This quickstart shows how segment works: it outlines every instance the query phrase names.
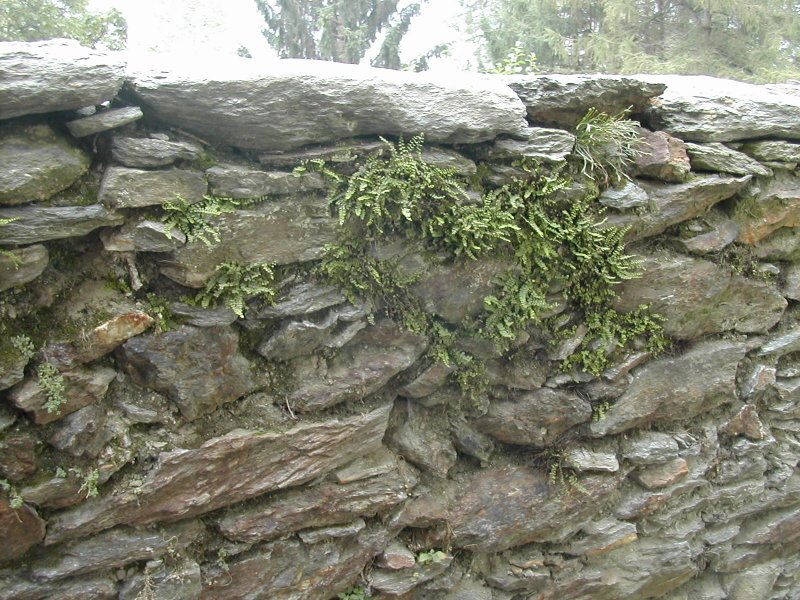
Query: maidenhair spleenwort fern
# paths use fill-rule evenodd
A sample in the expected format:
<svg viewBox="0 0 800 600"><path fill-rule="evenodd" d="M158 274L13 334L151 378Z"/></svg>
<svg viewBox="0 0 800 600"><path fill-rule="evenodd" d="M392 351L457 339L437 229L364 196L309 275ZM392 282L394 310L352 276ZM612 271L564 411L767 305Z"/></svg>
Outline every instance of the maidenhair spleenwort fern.
<svg viewBox="0 0 800 600"><path fill-rule="evenodd" d="M220 302L229 307L239 318L243 318L247 299L255 297L259 297L268 302L272 302L276 293L274 286L275 282L274 264L257 263L250 265L244 265L233 262L224 262L217 267L215 272L206 283L204 288L195 296L194 301L199 305L205 308Z"/></svg>

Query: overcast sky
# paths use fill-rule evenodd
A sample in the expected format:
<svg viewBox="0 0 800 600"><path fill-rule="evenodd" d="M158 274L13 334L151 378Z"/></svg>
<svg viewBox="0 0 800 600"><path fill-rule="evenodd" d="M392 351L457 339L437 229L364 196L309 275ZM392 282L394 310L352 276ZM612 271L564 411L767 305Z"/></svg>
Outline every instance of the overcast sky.
<svg viewBox="0 0 800 600"><path fill-rule="evenodd" d="M256 60L275 59L275 53L269 46L261 33L264 22L253 0L91 0L90 6L104 11L112 7L121 11L128 22L128 49L135 52L179 53L196 60L209 60L208 56L234 55L239 47L244 46ZM440 43L455 41L452 57L433 63L432 70L467 69L474 53L457 28L461 10L458 0L429 0L423 7L422 12L414 21L401 46L401 55L404 62L408 62Z"/></svg>

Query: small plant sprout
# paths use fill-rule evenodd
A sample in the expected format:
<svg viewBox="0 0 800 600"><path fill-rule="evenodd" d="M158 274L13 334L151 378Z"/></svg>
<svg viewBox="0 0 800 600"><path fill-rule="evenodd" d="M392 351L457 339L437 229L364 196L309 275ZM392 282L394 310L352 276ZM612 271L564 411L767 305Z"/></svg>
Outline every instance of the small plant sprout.
<svg viewBox="0 0 800 600"><path fill-rule="evenodd" d="M21 509L24 505L24 501L18 490L5 479L0 479L0 490L4 491L8 494L10 507L15 510Z"/></svg>
<svg viewBox="0 0 800 600"><path fill-rule="evenodd" d="M417 554L416 559L417 564L423 566L433 564L437 564L447 559L448 555L444 552L440 550L431 550L427 551L424 551Z"/></svg>
<svg viewBox="0 0 800 600"><path fill-rule="evenodd" d="M56 413L67 403L66 390L66 386L64 378L56 367L50 363L45 362L38 367L38 382L45 394L47 400L44 406L48 413Z"/></svg>
<svg viewBox="0 0 800 600"><path fill-rule="evenodd" d="M232 310L239 318L243 318L247 299L258 296L268 302L273 302L276 292L274 286L275 280L274 265L263 263L244 265L233 262L226 262L219 265L216 270L203 289L195 297L195 302L202 307L206 308L218 302L222 302Z"/></svg>

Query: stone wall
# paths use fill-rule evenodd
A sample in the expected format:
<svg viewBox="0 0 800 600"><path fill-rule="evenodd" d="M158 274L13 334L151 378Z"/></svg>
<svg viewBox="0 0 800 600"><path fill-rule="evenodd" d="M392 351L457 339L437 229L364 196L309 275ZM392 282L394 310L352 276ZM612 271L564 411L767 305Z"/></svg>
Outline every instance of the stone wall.
<svg viewBox="0 0 800 600"><path fill-rule="evenodd" d="M64 41L0 45L0 479L0 599L329 599L361 589L373 597L463 600L551 599L796 600L800 595L800 336L797 320L800 291L800 93L795 86L755 86L705 78L568 76L460 77L451 81L413 74L292 60L260 68L245 60L219 68L148 71ZM573 128L590 106L611 113L631 107L644 141L629 180L602 191L608 224L627 228L628 251L640 258L641 277L620 284L615 307L627 311L647 303L674 342L658 357L637 346L611 354L611 366L598 376L559 368L581 342L581 326L564 306L575 334L557 343L533 326L504 355L486 342L475 351L485 362L489 385L480 402L465 398L446 366L425 354L430 341L388 319L379 302L350 298L315 275L312 269L341 228L328 209L327 181L317 173L292 174L304 160L321 158L346 174L385 145L377 137L425 135L425 160L458 170L475 188L492 189L514 175L513 161L526 156L548 167L575 163ZM478 313L504 267L492 258L454 260L405 249L402 258L417 265L414 295L443 324ZM275 264L277 296L249 299L238 316L230 307L187 303L224 262ZM206 196L255 199L208 218L221 239L190 239L162 221L165 202L199 203ZM593 187L577 168L574 191Z"/></svg>

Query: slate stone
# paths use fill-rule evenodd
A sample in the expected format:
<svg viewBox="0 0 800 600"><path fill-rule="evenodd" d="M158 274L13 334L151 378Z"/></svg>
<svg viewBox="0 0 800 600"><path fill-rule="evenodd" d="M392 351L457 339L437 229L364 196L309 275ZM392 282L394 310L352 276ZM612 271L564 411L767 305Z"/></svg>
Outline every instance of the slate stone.
<svg viewBox="0 0 800 600"><path fill-rule="evenodd" d="M477 429L504 443L543 447L554 441L564 432L574 426L591 420L592 412L590 404L573 393L567 391L544 388L522 394L514 401L495 401L490 404L488 413L475 422Z"/></svg>
<svg viewBox="0 0 800 600"><path fill-rule="evenodd" d="M585 525L581 530L586 536L558 550L568 554L578 556L582 555L591 556L599 556L607 553L615 549L634 542L638 539L637 529L634 524L619 521L612 518L604 518Z"/></svg>
<svg viewBox="0 0 800 600"><path fill-rule="evenodd" d="M0 209L0 219L11 219L12 221L2 226L0 245L23 245L57 239L83 236L100 227L119 225L124 221L123 215L111 211L100 205L88 205L90 206L56 207L30 206L15 208Z"/></svg>
<svg viewBox="0 0 800 600"><path fill-rule="evenodd" d="M410 569L399 571L394 570L374 569L371 574L371 586L377 590L391 597L397 597L408 593L422 584L435 578L444 573L454 559L450 555L440 561L416 565Z"/></svg>
<svg viewBox="0 0 800 600"><path fill-rule="evenodd" d="M506 83L517 93L525 105L529 119L536 124L555 125L572 129L592 106L608 114L615 114L632 107L635 114L650 104L650 99L660 95L665 88L664 84L647 82L638 78L612 75L597 75L550 74L546 75L522 75L506 76L498 78Z"/></svg>
<svg viewBox="0 0 800 600"><path fill-rule="evenodd" d="M254 318L280 318L308 314L345 302L346 298L341 290L336 287L322 284L314 280L298 282L279 291L275 301L272 305L249 310L248 317Z"/></svg>
<svg viewBox="0 0 800 600"><path fill-rule="evenodd" d="M764 238L752 247L754 255L761 260L780 260L796 262L800 259L800 228L795 228L785 227L778 230Z"/></svg>
<svg viewBox="0 0 800 600"><path fill-rule="evenodd" d="M390 570L399 570L412 568L416 565L416 560L414 555L406 546L399 542L395 541L390 544L377 558L374 564L380 568Z"/></svg>
<svg viewBox="0 0 800 600"><path fill-rule="evenodd" d="M681 339L693 339L705 334L733 330L744 333L762 332L768 330L779 321L786 307L786 301L773 286L734 274L729 270L718 266L711 262L662 251L659 255L642 257L641 278L624 282L618 289L619 294L614 307L624 312L634 310L642 304L650 304L650 310L665 317L664 330L670 336Z"/></svg>
<svg viewBox="0 0 800 600"><path fill-rule="evenodd" d="M640 431L635 436L627 437L623 442L622 448L623 458L636 464L654 464L661 463L676 457L679 449L675 438L671 435L662 432Z"/></svg>
<svg viewBox="0 0 800 600"><path fill-rule="evenodd" d="M0 591L0 600L40 600L44 598L57 598L61 600L117 600L117 582L104 575L88 578L82 578L74 580L46 582L39 582L20 576L18 572L7 577L0 573L4 585Z"/></svg>
<svg viewBox="0 0 800 600"><path fill-rule="evenodd" d="M14 205L28 203L39 200L46 200L75 183L87 170L91 161L85 153L66 138L58 134L48 125L40 124L3 128L0 132L0 164L4 165L0 173L0 205Z"/></svg>
<svg viewBox="0 0 800 600"><path fill-rule="evenodd" d="M204 308L181 303L173 303L170 308L173 314L184 319L187 324L199 327L223 327L233 324L239 317L229 308L225 306L214 308Z"/></svg>
<svg viewBox="0 0 800 600"><path fill-rule="evenodd" d="M800 351L800 330L794 329L786 332L778 332L759 348L758 356L769 356L773 355L779 357L794 352Z"/></svg>
<svg viewBox="0 0 800 600"><path fill-rule="evenodd" d="M170 252L180 247L186 243L186 236L176 228L170 228L162 222L145 219L135 219L127 222L121 229L101 232L100 236L106 251L115 252Z"/></svg>
<svg viewBox="0 0 800 600"><path fill-rule="evenodd" d="M461 176L468 177L477 173L477 167L475 162L458 153L450 149L430 146L425 146L422 151L422 160L427 163L442 169L449 169L454 171Z"/></svg>
<svg viewBox="0 0 800 600"><path fill-rule="evenodd" d="M449 512L449 522L454 547L483 552L496 552L534 542L555 542L582 527L583 522L601 509L602 501L617 488L619 481L614 477L596 475L580 478L580 483L589 494L570 493L560 485L549 485L546 473L523 467L508 467L499 469L485 469L475 474Z"/></svg>
<svg viewBox="0 0 800 600"><path fill-rule="evenodd" d="M17 559L22 556L33 546L41 542L45 534L45 523L33 509L26 505L16 509L12 508L6 492L0 492L0 534L4 542L0 547L0 563Z"/></svg>
<svg viewBox="0 0 800 600"><path fill-rule="evenodd" d="M147 138L138 138L114 136L111 149L112 159L116 162L126 167L139 168L148 168L168 166L173 164L179 160L191 161L196 159L201 154L201 148L194 144L186 142L179 142Z"/></svg>
<svg viewBox="0 0 800 600"><path fill-rule="evenodd" d="M106 409L96 405L90 405L73 412L62 419L55 425L53 434L49 437L49 443L59 450L76 457L96 458L104 448L107 443L117 435L109 426Z"/></svg>
<svg viewBox="0 0 800 600"><path fill-rule="evenodd" d="M598 201L605 206L618 210L624 210L647 205L648 200L647 193L640 187L631 181L627 181L616 187L608 188L600 194Z"/></svg>
<svg viewBox="0 0 800 600"><path fill-rule="evenodd" d="M688 464L684 458L677 457L660 464L636 471L633 476L636 481L646 489L651 490L667 487L676 483L688 475L689 471Z"/></svg>
<svg viewBox="0 0 800 600"><path fill-rule="evenodd" d="M568 467L580 472L617 472L620 467L616 455L612 452L593 451L585 448L576 448L567 451L564 455L564 464Z"/></svg>
<svg viewBox="0 0 800 600"><path fill-rule="evenodd" d="M779 140L764 140L745 143L742 147L742 151L759 161L795 163L800 162L800 144L797 144Z"/></svg>
<svg viewBox="0 0 800 600"><path fill-rule="evenodd" d="M306 483L379 448L387 426L391 405L386 405L363 415L314 423L306 422L282 433L238 430L224 436L211 439L196 449L181 449L161 453L155 466L147 473L141 486L87 501L74 509L57 514L48 521L48 545L101 531L119 524L142 525L157 522L171 522L206 513L263 494Z"/></svg>
<svg viewBox="0 0 800 600"><path fill-rule="evenodd" d="M396 448L399 454L407 460L441 478L446 478L449 470L455 465L457 458L456 451L452 444L446 431L442 431L441 424L437 424L430 411L408 402L406 406L406 413L405 418L401 426L390 434L389 438Z"/></svg>
<svg viewBox="0 0 800 600"><path fill-rule="evenodd" d="M156 171L148 171L123 167L109 167L105 172L98 195L99 201L111 208L137 208L163 204L168 201L175 202L179 197L191 204L201 201L206 191L206 183L202 173L178 169L172 169Z"/></svg>
<svg viewBox="0 0 800 600"><path fill-rule="evenodd" d="M744 405L739 412L726 422L719 428L720 433L724 433L735 436L738 435L743 435L749 439L756 441L765 439L768 433L759 417L755 407L751 405Z"/></svg>
<svg viewBox="0 0 800 600"><path fill-rule="evenodd" d="M492 160L517 160L521 158L528 158L542 162L556 163L564 161L571 155L575 142L575 135L562 130L533 127L525 130L522 140L512 139L505 139L495 141L488 153L488 158Z"/></svg>
<svg viewBox="0 0 800 600"><path fill-rule="evenodd" d="M416 377L399 390L401 395L410 398L418 399L428 396L445 384L450 374L456 370L455 365L447 365L437 361L427 367Z"/></svg>
<svg viewBox="0 0 800 600"><path fill-rule="evenodd" d="M696 144L689 142L686 146L691 162L693 171L708 171L733 174L734 175L745 175L772 176L772 171L746 154L730 148L720 143Z"/></svg>
<svg viewBox="0 0 800 600"><path fill-rule="evenodd" d="M318 173L296 174L291 172L277 171L262 171L234 165L218 165L206 170L210 193L217 196L228 197L239 199L258 198L263 196L286 195L293 195L316 190L323 190L327 187L325 180Z"/></svg>
<svg viewBox="0 0 800 600"><path fill-rule="evenodd" d="M733 220L723 217L717 213L709 213L710 219L706 219L709 223L711 227L710 231L685 239L680 240L681 244L686 251L692 254L698 255L702 255L721 251L735 241L739 235L739 227Z"/></svg>
<svg viewBox="0 0 800 600"><path fill-rule="evenodd" d="M40 442L33 435L20 432L11 432L0 438L0 477L12 481L18 481L38 471L38 463L37 448Z"/></svg>
<svg viewBox="0 0 800 600"><path fill-rule="evenodd" d="M746 345L740 342L720 340L698 343L679 357L657 359L638 369L629 388L610 408L603 419L591 423L590 430L596 436L609 435L650 424L685 421L735 398L735 380L737 368L747 349Z"/></svg>
<svg viewBox="0 0 800 600"><path fill-rule="evenodd" d="M75 109L113 99L122 86L124 75L123 63L114 55L85 48L73 40L58 39L36 42L0 42L0 120L28 114L36 114Z"/></svg>
<svg viewBox="0 0 800 600"><path fill-rule="evenodd" d="M791 139L800 139L800 97L764 86L704 76L652 75L641 77L647 81L667 84L667 89L649 111L648 120L652 129L666 131L687 141L696 142L724 142L773 137Z"/></svg>
<svg viewBox="0 0 800 600"><path fill-rule="evenodd" d="M223 214L208 220L217 228L224 243L208 247L199 240L190 242L175 251L171 256L159 259L160 270L164 275L182 285L190 287L201 287L214 272L217 265L227 261L234 261L246 264L261 263L289 264L314 260L322 257L325 245L335 242L339 222L329 215L327 201L323 196L309 195L290 202L264 202L250 208Z"/></svg>
<svg viewBox="0 0 800 600"><path fill-rule="evenodd" d="M407 499L417 482L413 470L392 456L391 460L376 472L355 480L339 482L327 482L305 488L276 492L254 505L228 510L218 523L219 531L230 540L250 543L272 540L303 529L329 526L348 523L359 517L372 517L385 514Z"/></svg>
<svg viewBox="0 0 800 600"><path fill-rule="evenodd" d="M193 420L210 412L224 404L240 398L255 388L250 362L238 350L239 335L236 331L228 327L202 328L183 326L176 330L160 334L134 337L123 344L117 354L118 365L138 384L166 395L174 402L187 420Z"/></svg>
<svg viewBox="0 0 800 600"><path fill-rule="evenodd" d="M344 401L362 398L380 389L393 377L413 364L426 348L426 341L422 337L404 330L390 320L383 320L362 330L331 359L311 358L294 364L294 384L288 396L291 406L296 410L306 412L324 409Z"/></svg>
<svg viewBox="0 0 800 600"><path fill-rule="evenodd" d="M203 600L229 600L233 598L268 598L276 600L328 600L352 588L360 574L389 541L390 536L385 530L372 528L362 531L356 539L336 540L329 544L306 545L299 541L291 539L278 541L259 547L257 551L240 560L231 561L228 570L205 582L202 596Z"/></svg>
<svg viewBox="0 0 800 600"><path fill-rule="evenodd" d="M203 532L203 525L198 521L192 521L153 531L141 530L124 527L115 528L84 540L70 543L60 547L57 557L54 561L46 559L33 562L31 572L34 578L41 581L51 581L123 566L130 563L151 559L169 553L180 552L195 541Z"/></svg>
<svg viewBox="0 0 800 600"><path fill-rule="evenodd" d="M183 65L179 72L131 74L128 84L132 93L149 107L155 117L185 129L205 139L242 148L274 151L295 149L305 145L371 134L411 136L422 133L429 142L454 143L473 143L490 140L503 133L516 134L523 126L524 106L504 84L477 77L448 78L319 61L285 60L265 66L253 62L232 59L213 65L203 64L191 69Z"/></svg>
<svg viewBox="0 0 800 600"><path fill-rule="evenodd" d="M194 561L190 559L176 563L171 560L159 559L148 561L145 566L150 589L153 597L162 600L194 600L200 597L202 590L202 575L200 566ZM128 578L119 591L118 600L136 600L144 594L145 584L145 576Z"/></svg>
<svg viewBox="0 0 800 600"><path fill-rule="evenodd" d="M739 226L740 230L738 241L747 244L755 244L779 229L786 227L800 227L800 180L792 174L782 174L763 182L749 190L749 194L744 198L739 200L740 204L734 207L734 218Z"/></svg>
<svg viewBox="0 0 800 600"><path fill-rule="evenodd" d="M143 117L143 111L137 106L132 106L103 111L83 118L67 122L66 127L74 137L80 138L123 126L136 121Z"/></svg>
<svg viewBox="0 0 800 600"><path fill-rule="evenodd" d="M477 431L463 420L455 420L451 425L451 435L455 448L460 452L476 459L480 461L482 465L488 462L494 449L494 444L490 437L483 434Z"/></svg>
<svg viewBox="0 0 800 600"><path fill-rule="evenodd" d="M110 383L116 376L116 370L101 365L88 368L76 367L61 372L65 385L65 395L66 401L58 410L51 412L47 410L46 405L49 399L34 375L7 391L8 398L16 407L29 413L36 424L43 425L60 419L71 413L100 400L105 396Z"/></svg>
<svg viewBox="0 0 800 600"><path fill-rule="evenodd" d="M297 535L305 544L315 544L323 542L328 542L333 539L346 538L354 537L367 526L365 521L359 518L348 524L344 525L337 525L316 529L302 531Z"/></svg>
<svg viewBox="0 0 800 600"><path fill-rule="evenodd" d="M628 214L624 215L610 214L607 220L608 225L619 227L631 227L626 236L627 241L636 241L662 233L670 226L693 218L702 214L714 205L735 195L749 182L750 176L739 178L716 175L697 176L684 184L662 184L638 182L648 195L649 201L647 208L639 214Z"/></svg>
<svg viewBox="0 0 800 600"><path fill-rule="evenodd" d="M691 170L691 166L685 143L663 131L652 132L643 128L639 128L640 142L636 148L638 152L631 170L638 176L645 177L667 182L679 183L687 180Z"/></svg>
<svg viewBox="0 0 800 600"><path fill-rule="evenodd" d="M259 162L263 165L279 169L292 169L303 164L304 162L314 160L321 160L334 165L341 170L348 169L355 172L355 164L358 159L378 155L384 155L388 150L387 144L381 141L360 140L356 139L339 142L333 145L319 146L310 146L297 151L268 153L260 155ZM427 152L431 148L427 145L423 152Z"/></svg>
<svg viewBox="0 0 800 600"><path fill-rule="evenodd" d="M38 244L30 246L8 250L8 254L0 252L0 292L29 283L40 276L49 263L49 254L45 246Z"/></svg>

